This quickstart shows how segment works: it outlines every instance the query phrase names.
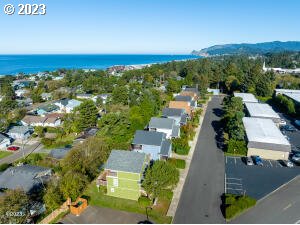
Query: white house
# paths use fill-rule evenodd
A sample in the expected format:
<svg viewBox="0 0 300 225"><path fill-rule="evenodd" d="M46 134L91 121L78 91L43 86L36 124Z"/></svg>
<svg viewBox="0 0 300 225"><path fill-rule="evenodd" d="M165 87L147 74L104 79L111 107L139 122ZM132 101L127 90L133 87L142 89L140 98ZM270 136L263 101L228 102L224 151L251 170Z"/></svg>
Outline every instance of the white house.
<svg viewBox="0 0 300 225"><path fill-rule="evenodd" d="M11 143L10 138L0 133L0 149L2 150L6 150L6 149Z"/></svg>
<svg viewBox="0 0 300 225"><path fill-rule="evenodd" d="M83 102L73 99L64 99L60 100L55 103L54 104L59 107L59 113L71 113L76 107L81 106L79 105Z"/></svg>
<svg viewBox="0 0 300 225"><path fill-rule="evenodd" d="M16 96L20 98L25 96L26 93L28 93L28 90L24 89L19 89L15 91Z"/></svg>
<svg viewBox="0 0 300 225"><path fill-rule="evenodd" d="M149 131L153 131L165 133L167 139L176 138L180 137L180 126L176 125L176 121L174 119L166 118L162 118L152 117L149 123Z"/></svg>
<svg viewBox="0 0 300 225"><path fill-rule="evenodd" d="M61 120L59 117L45 116L44 117L40 116L36 116L26 115L21 121L21 123L25 126L30 126L34 127L38 126L45 127L57 127L61 125Z"/></svg>

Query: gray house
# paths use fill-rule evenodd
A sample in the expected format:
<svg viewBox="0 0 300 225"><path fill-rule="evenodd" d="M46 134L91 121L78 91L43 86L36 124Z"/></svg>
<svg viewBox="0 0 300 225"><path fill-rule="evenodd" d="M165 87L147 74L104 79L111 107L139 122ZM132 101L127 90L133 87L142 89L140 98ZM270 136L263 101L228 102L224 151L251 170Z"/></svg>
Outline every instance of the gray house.
<svg viewBox="0 0 300 225"><path fill-rule="evenodd" d="M172 151L172 145L171 141L166 138L166 134L161 132L149 131L138 130L135 134L134 139L132 143L132 150L139 152L145 153L150 156L150 159L153 160L165 159L171 157Z"/></svg>
<svg viewBox="0 0 300 225"><path fill-rule="evenodd" d="M193 108L197 108L197 101L196 101L190 96L178 95L175 97L175 101L178 101L189 102L190 106Z"/></svg>
<svg viewBox="0 0 300 225"><path fill-rule="evenodd" d="M11 143L10 138L7 136L1 133L0 134L0 149L3 150L5 149L6 151L6 149Z"/></svg>
<svg viewBox="0 0 300 225"><path fill-rule="evenodd" d="M168 118L173 119L175 120L175 124L178 125L186 125L187 123L187 118L188 118L187 114L186 114L184 109L170 108L164 108L162 113L162 117L164 118Z"/></svg>
<svg viewBox="0 0 300 225"><path fill-rule="evenodd" d="M52 170L49 168L45 168L36 166L28 165L21 165L23 166L11 167L10 167L0 174L0 189L3 190L10 189L12 190L21 188L22 189L27 193L32 193L40 190L43 186L45 182L47 182L52 174Z"/></svg>
<svg viewBox="0 0 300 225"><path fill-rule="evenodd" d="M179 138L180 136L180 126L178 125L176 125L176 121L174 119L170 118L162 118L152 117L149 123L149 127L148 125L149 131L155 131L165 133L167 139L175 138Z"/></svg>
<svg viewBox="0 0 300 225"><path fill-rule="evenodd" d="M32 134L33 130L31 127L27 126L12 126L7 133L11 138L18 141L27 140L30 136Z"/></svg>

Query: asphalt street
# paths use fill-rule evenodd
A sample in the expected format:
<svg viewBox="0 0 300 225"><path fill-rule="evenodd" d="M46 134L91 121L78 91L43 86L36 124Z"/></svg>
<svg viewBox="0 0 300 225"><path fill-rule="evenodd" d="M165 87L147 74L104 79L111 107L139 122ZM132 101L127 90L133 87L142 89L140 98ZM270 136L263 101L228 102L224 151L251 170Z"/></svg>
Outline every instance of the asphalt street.
<svg viewBox="0 0 300 225"><path fill-rule="evenodd" d="M283 167L278 161L268 160L263 159L263 166L248 166L242 161L240 157L225 157L226 173L226 187L227 193L238 194L246 194L258 200L264 197L282 185L288 182L298 175L300 175L300 167L296 166L292 168Z"/></svg>
<svg viewBox="0 0 300 225"><path fill-rule="evenodd" d="M224 192L224 177L225 171L224 155L221 149L218 148L216 138L221 127L219 122L220 118L221 105L222 97L213 97L208 106L196 147L188 174L174 219L173 223L179 223L183 224L190 223L225 223L220 207L222 203L221 197Z"/></svg>
<svg viewBox="0 0 300 225"><path fill-rule="evenodd" d="M97 207L93 206L89 206L80 216L76 216L71 214L69 214L60 221L60 223L69 224L135 224L142 223L147 220L147 219L146 215L139 214L126 212L107 208Z"/></svg>
<svg viewBox="0 0 300 225"><path fill-rule="evenodd" d="M299 211L300 207L300 178L298 177L292 181L262 200L258 202L256 206L240 216L233 220L231 223L238 224L296 224L300 224L300 215Z"/></svg>
<svg viewBox="0 0 300 225"><path fill-rule="evenodd" d="M16 152L15 152L11 155L4 158L0 160L0 165L6 163L10 164L17 160L23 158L21 157L26 156L30 154L34 151L36 151L40 148L42 148L42 145L40 143L36 143L31 145L27 145L24 147L24 151L21 149Z"/></svg>

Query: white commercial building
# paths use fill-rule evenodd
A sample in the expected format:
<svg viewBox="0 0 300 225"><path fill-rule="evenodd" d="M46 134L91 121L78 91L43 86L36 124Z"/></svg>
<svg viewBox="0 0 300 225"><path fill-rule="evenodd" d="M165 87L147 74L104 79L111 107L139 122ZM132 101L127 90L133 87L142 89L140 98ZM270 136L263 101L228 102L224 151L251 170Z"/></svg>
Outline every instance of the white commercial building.
<svg viewBox="0 0 300 225"><path fill-rule="evenodd" d="M291 99L296 103L300 103L300 93L284 93L283 95Z"/></svg>
<svg viewBox="0 0 300 225"><path fill-rule="evenodd" d="M239 93L235 92L234 95L235 97L239 97L243 99L243 103L258 103L258 101L254 95L250 93Z"/></svg>
<svg viewBox="0 0 300 225"><path fill-rule="evenodd" d="M281 122L281 118L280 117L272 108L272 107L267 104L259 103L245 103L246 108L250 116L250 117L257 118L272 119L273 121L274 122L278 124Z"/></svg>
<svg viewBox="0 0 300 225"><path fill-rule="evenodd" d="M264 159L279 160L288 160L290 151L291 151L291 146L289 142L283 135L273 121L269 119L265 119L244 117L243 122L246 132L248 143L247 148L248 146L248 151L247 156L252 156L257 155Z"/></svg>
<svg viewBox="0 0 300 225"><path fill-rule="evenodd" d="M282 94L300 94L300 90L285 89L275 89L275 91L276 95L280 94L284 95Z"/></svg>

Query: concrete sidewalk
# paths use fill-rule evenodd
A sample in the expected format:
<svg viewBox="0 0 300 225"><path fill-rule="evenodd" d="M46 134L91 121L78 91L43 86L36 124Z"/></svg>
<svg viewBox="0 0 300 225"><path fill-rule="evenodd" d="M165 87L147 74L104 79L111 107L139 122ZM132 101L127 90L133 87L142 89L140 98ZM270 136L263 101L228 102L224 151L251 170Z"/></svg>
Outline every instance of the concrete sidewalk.
<svg viewBox="0 0 300 225"><path fill-rule="evenodd" d="M194 138L193 141L189 142L190 147L191 147L188 155L187 156L183 155L179 155L175 153L173 153L172 157L178 159L182 159L186 161L186 165L185 169L181 170L180 171L180 178L178 183L176 187L173 191L173 198L170 205L168 210L167 215L168 216L174 217L177 209L185 181L185 180L187 176L196 146L201 128L203 123L204 117L206 113L207 105L210 102L211 98L209 98L209 99L205 105L204 105L202 114L200 117L199 126L195 129L196 133Z"/></svg>

